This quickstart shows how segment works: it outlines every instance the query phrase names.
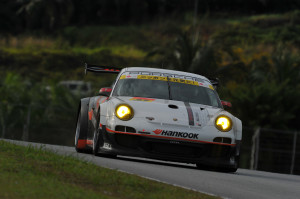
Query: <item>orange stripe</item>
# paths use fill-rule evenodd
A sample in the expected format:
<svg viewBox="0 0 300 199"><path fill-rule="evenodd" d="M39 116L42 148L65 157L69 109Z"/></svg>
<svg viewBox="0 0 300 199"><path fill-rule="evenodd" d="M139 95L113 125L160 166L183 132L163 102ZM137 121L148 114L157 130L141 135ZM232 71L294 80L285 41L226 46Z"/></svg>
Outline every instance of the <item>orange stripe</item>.
<svg viewBox="0 0 300 199"><path fill-rule="evenodd" d="M126 134L132 135L143 136L149 137L169 139L178 140L194 142L204 143L211 144L221 145L230 146L234 146L237 144L232 144L220 143L204 141L196 140L181 138L170 137L162 136L153 135L143 134L130 133L124 132L116 131L106 128L107 131L115 133Z"/></svg>
<svg viewBox="0 0 300 199"><path fill-rule="evenodd" d="M99 105L101 98L100 96L97 100L97 103L96 106L98 110L99 106Z"/></svg>
<svg viewBox="0 0 300 199"><path fill-rule="evenodd" d="M92 108L90 112L88 112L89 120L92 120L93 113L93 109Z"/></svg>
<svg viewBox="0 0 300 199"><path fill-rule="evenodd" d="M110 97L108 97L104 99L101 103L103 103Z"/></svg>

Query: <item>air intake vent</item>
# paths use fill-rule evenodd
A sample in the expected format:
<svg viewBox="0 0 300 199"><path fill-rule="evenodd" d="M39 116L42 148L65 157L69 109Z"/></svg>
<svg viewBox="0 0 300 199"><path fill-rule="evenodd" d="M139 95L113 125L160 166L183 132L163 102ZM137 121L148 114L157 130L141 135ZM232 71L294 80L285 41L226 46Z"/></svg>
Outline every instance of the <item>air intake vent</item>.
<svg viewBox="0 0 300 199"><path fill-rule="evenodd" d="M231 142L231 138L221 137L218 137L214 138L213 142L214 140L214 142L225 143L230 144Z"/></svg>
<svg viewBox="0 0 300 199"><path fill-rule="evenodd" d="M116 131L126 132L131 133L136 133L136 130L132 127L125 126L119 125L118 124L115 128Z"/></svg>

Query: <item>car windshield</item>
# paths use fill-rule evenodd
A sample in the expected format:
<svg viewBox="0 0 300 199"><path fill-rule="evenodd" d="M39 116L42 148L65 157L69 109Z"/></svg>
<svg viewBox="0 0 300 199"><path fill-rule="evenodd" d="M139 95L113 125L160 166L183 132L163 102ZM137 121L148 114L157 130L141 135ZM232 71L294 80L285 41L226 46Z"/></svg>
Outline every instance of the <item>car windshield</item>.
<svg viewBox="0 0 300 199"><path fill-rule="evenodd" d="M208 87L183 83L173 82L175 81L169 81L169 79L165 78L164 81L148 79L128 78L120 78L113 92L113 96L121 96L142 97L149 98L168 99L199 104L202 104L217 107L221 107L220 101L216 92L216 91Z"/></svg>

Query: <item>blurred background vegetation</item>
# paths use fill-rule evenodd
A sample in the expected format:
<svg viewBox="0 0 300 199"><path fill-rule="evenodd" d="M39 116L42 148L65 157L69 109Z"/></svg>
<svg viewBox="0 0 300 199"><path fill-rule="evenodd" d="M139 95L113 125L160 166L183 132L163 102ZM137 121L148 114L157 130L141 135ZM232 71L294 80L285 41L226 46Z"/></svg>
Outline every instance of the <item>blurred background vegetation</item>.
<svg viewBox="0 0 300 199"><path fill-rule="evenodd" d="M300 0L130 0L1 0L0 14L0 111L1 137L51 143L72 145L73 141L77 107L80 96L72 94L58 84L62 80L82 80L91 82L93 89L92 95L96 95L99 88L109 85L115 76L83 75L83 63L129 67L161 67L192 72L211 77L218 77L221 81L219 92L222 99L232 102L233 107L230 111L242 120L245 127L259 127L284 130L299 131L300 105Z"/></svg>

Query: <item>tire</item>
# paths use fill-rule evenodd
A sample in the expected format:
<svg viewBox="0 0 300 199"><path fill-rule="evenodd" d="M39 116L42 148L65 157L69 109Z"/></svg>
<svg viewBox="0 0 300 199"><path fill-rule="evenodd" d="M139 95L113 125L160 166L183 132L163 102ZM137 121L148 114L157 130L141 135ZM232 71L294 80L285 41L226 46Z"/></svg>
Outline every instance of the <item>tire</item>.
<svg viewBox="0 0 300 199"><path fill-rule="evenodd" d="M84 153L90 153L91 151L91 150L84 142L86 139L87 141L88 122L88 105L89 99L84 99L86 100L82 100L80 105L77 120L75 134L75 149L77 152Z"/></svg>
<svg viewBox="0 0 300 199"><path fill-rule="evenodd" d="M196 166L198 169L203 170L210 170L210 171L214 169L214 167L212 167L205 165L197 163Z"/></svg>
<svg viewBox="0 0 300 199"><path fill-rule="evenodd" d="M77 121L75 133L75 149L76 151L81 153L84 152L84 149L78 148L78 143L80 132L80 126L81 128L80 122L80 118L81 114L79 112L77 119Z"/></svg>
<svg viewBox="0 0 300 199"><path fill-rule="evenodd" d="M103 145L102 131L101 130L99 127L100 121L100 110L98 110L98 113L96 119L97 119L96 126L94 131L93 142L93 153L95 156L99 156L99 151L100 145Z"/></svg>
<svg viewBox="0 0 300 199"><path fill-rule="evenodd" d="M218 167L203 165L198 163L196 164L197 168L202 170L217 171L227 173L232 173L236 172L239 167L239 156L237 156L235 157L236 165L236 166L232 168L226 167Z"/></svg>
<svg viewBox="0 0 300 199"><path fill-rule="evenodd" d="M218 171L228 173L232 173L236 172L238 168L236 167L234 168L224 168L218 169Z"/></svg>
<svg viewBox="0 0 300 199"><path fill-rule="evenodd" d="M225 168L227 167L223 168L218 168L217 170L221 172L232 173L236 172L239 167L240 156L238 155L236 156L235 157L235 167L231 168Z"/></svg>
<svg viewBox="0 0 300 199"><path fill-rule="evenodd" d="M111 158L115 158L118 156L114 154L102 153L101 154L100 146L103 146L104 142L103 135L102 131L99 126L100 122L100 111L99 109L97 116L97 124L96 128L98 128L94 130L93 145L93 154L96 156L98 156Z"/></svg>

